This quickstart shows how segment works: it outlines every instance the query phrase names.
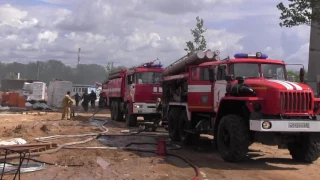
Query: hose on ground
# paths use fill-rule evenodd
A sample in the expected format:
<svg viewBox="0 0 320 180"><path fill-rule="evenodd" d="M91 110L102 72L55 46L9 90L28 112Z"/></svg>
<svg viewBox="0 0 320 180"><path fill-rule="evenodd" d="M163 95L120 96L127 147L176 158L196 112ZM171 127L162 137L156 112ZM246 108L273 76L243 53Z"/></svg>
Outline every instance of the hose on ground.
<svg viewBox="0 0 320 180"><path fill-rule="evenodd" d="M197 180L199 179L200 171L199 173L199 168L195 165L185 158L181 156L175 154L169 153L166 154L169 156L171 156L176 157L181 159L190 165L194 170L196 174L197 175L193 177L192 180Z"/></svg>
<svg viewBox="0 0 320 180"><path fill-rule="evenodd" d="M122 134L104 134L108 132L108 129L103 126L107 123L103 123L102 128L106 131L99 133L82 134L74 135L59 135L44 137L35 138L36 141L44 142L48 142L46 140L58 139L61 138L82 137L91 136L95 136L95 137L87 139L83 141L82 141L67 143L60 145L59 144L57 148L48 150L47 151L30 153L30 156L36 156L44 154L51 154L57 152L62 149L102 149L119 150L117 149L124 150L133 151L138 152L155 153L157 152L153 149L148 149L136 148L128 147L135 144L137 145L148 144L157 145L154 143L130 143L128 144L124 147L68 147L74 145L83 144L98 138L102 136L140 136L157 137L161 137L160 135L154 134L143 134L139 131L134 133ZM199 177L199 171L198 167L191 163L190 161L183 157L175 154L167 153L167 155L172 156L179 158L183 160L187 163L195 170L196 176L191 179L193 180L197 180ZM24 158L26 159L33 160L33 161L45 163L49 165L57 165L54 163L50 163L42 161L29 158ZM19 155L13 154L14 155L8 155L6 159L10 159L19 158ZM180 150L181 146L175 145L177 147L171 148L167 148L167 150ZM93 113L92 118L99 112L103 109L99 109L99 110ZM0 158L0 161L5 159L4 158Z"/></svg>

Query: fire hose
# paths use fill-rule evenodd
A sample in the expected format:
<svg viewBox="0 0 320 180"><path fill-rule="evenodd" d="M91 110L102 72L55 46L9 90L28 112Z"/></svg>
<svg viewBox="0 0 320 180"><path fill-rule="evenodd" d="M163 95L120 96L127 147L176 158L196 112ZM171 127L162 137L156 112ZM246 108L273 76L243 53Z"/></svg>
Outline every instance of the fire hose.
<svg viewBox="0 0 320 180"><path fill-rule="evenodd" d="M104 130L103 132L99 133L78 134L74 135L59 135L43 137L35 138L36 141L43 142L50 142L46 140L50 140L63 138L82 137L91 136L95 136L82 141L72 142L59 145L58 146L57 148L41 152L38 152L30 153L30 156L38 156L44 154L51 154L59 151L62 149L100 149L119 150L123 150L139 152L154 153L156 153L156 150L152 149L147 149L128 147L135 144L136 145L146 144L153 145L157 145L154 143L130 143L123 147L70 147L68 146L83 144L87 143L102 136L141 136L156 137L160 137L159 135L153 134L139 134L143 131L138 131L133 133L123 134L106 134L109 130L104 126L107 122L101 126ZM185 158L181 156L175 154L169 153L166 155L171 156L179 158L187 163L195 170L196 176L193 177L192 180L197 180L199 177L199 171L198 167ZM182 148L178 145L173 144L171 148L167 148L167 150L179 150ZM30 158L24 158L27 159L32 160L36 162L40 162L45 163L49 165L58 165L54 163L50 163ZM19 157L19 155L9 155L8 154L7 159L14 159ZM101 109L97 111L92 115L92 120L96 114L102 110L103 109ZM4 158L0 158L0 161L5 159ZM80 166L78 165L68 165L71 166Z"/></svg>

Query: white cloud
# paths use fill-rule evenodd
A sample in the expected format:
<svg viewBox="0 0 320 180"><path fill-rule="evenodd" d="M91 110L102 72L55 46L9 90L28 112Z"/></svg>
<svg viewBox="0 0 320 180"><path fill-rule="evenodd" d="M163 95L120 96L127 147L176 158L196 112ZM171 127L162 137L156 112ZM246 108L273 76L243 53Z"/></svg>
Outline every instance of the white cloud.
<svg viewBox="0 0 320 180"><path fill-rule="evenodd" d="M139 49L141 48L145 48L149 46L153 47L155 48L159 46L159 44L157 42L161 40L159 34L151 32L152 33L147 33L143 32L138 29L134 29L136 30L129 36L126 36L125 38L126 50L130 51L134 51Z"/></svg>
<svg viewBox="0 0 320 180"><path fill-rule="evenodd" d="M117 65L133 65L158 58L167 65L185 54L186 41L193 40L189 30L195 27L195 17L199 16L204 19L205 28L209 28L205 34L208 48L221 51L221 58L239 52L253 52L262 51L274 59L281 59L291 62L301 62L306 63L308 56L306 46L302 46L309 42L309 27L302 27L288 29L280 28L278 24L280 12L276 9L277 0L228 0L224 1L212 0L176 0L172 1L166 0L129 0L125 1L111 0L41 0L48 4L24 5L17 3L6 4L0 5L0 39L2 43L0 51L0 58L10 62L14 60L25 62L37 60L60 59L67 64L76 65L77 51L81 47L81 63L95 63L105 65L112 61Z"/></svg>
<svg viewBox="0 0 320 180"><path fill-rule="evenodd" d="M307 43L303 45L296 51L298 52L292 53L294 54L288 56L287 59L288 61L298 63L304 64L304 65L307 69L308 65L307 67L307 61L306 57L307 58L309 54L309 43Z"/></svg>
<svg viewBox="0 0 320 180"><path fill-rule="evenodd" d="M43 40L47 40L48 43L52 43L53 42L57 39L58 35L58 33L56 32L52 32L48 30L44 31L46 32L41 33L38 35L38 39L39 41Z"/></svg>
<svg viewBox="0 0 320 180"><path fill-rule="evenodd" d="M17 35L9 35L5 38L8 40L16 40L17 39Z"/></svg>
<svg viewBox="0 0 320 180"><path fill-rule="evenodd" d="M38 20L34 18L28 19L27 18L28 12L19 10L19 9L13 7L9 4L4 4L6 5L0 6L0 28L4 26L10 26L16 28L25 28L29 27L34 26L38 23Z"/></svg>

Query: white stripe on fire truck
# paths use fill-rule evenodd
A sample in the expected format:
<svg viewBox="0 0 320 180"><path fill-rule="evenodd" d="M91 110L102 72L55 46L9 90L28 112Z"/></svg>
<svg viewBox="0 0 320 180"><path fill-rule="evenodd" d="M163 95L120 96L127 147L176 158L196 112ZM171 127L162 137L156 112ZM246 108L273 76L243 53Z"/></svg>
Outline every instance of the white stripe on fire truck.
<svg viewBox="0 0 320 180"><path fill-rule="evenodd" d="M286 87L287 90L293 90L293 86L283 81L275 80L269 80L269 81L277 83L283 85L285 87Z"/></svg>
<svg viewBox="0 0 320 180"><path fill-rule="evenodd" d="M111 88L109 89L105 90L108 92L120 92L120 88Z"/></svg>
<svg viewBox="0 0 320 180"><path fill-rule="evenodd" d="M275 80L269 80L269 81L277 83L284 86L284 88L285 86L287 90L293 90L293 86L283 81Z"/></svg>
<svg viewBox="0 0 320 180"><path fill-rule="evenodd" d="M211 92L211 85L188 85L188 92Z"/></svg>
<svg viewBox="0 0 320 180"><path fill-rule="evenodd" d="M287 83L295 87L297 91L298 90L302 90L302 87L299 85L293 82L285 81Z"/></svg>

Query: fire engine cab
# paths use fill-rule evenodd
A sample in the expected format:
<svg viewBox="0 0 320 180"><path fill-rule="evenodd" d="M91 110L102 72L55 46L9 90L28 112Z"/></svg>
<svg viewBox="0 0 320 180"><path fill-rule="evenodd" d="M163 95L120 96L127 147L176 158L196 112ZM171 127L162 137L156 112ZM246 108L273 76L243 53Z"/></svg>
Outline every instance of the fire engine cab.
<svg viewBox="0 0 320 180"><path fill-rule="evenodd" d="M112 120L120 121L125 120L128 126L135 126L137 123L137 117L141 116L145 120L152 121L158 119L159 113L157 113L155 107L155 103L157 98L161 98L162 94L162 88L160 85L162 78L162 73L163 69L161 64L154 64L154 62L150 62L148 63L144 63L138 66L127 69L120 69L112 71L111 72L107 81L103 85L103 93L105 100L111 111L111 116Z"/></svg>
<svg viewBox="0 0 320 180"><path fill-rule="evenodd" d="M320 128L319 107L320 99L315 97L311 88L305 84L287 81L285 61L267 59L268 56L259 52L255 54L247 54L243 53L235 54L233 59L227 58L221 61L217 50L212 58L205 58L205 52L199 51L176 62L164 69L163 76L163 99L158 101L157 109L162 113L163 120L167 120L170 139L177 141L181 140L183 144L197 143L201 134L210 134L214 136L214 143L223 159L230 162L242 161L246 159L248 148L253 142L259 142L268 145L276 145L280 148L287 148L294 160L306 162L312 162L318 159L320 150ZM303 67L300 71L301 83L304 78ZM185 64L188 66L181 69L181 64Z"/></svg>

